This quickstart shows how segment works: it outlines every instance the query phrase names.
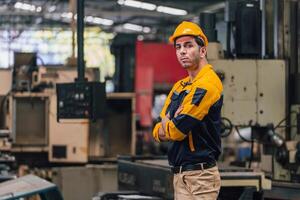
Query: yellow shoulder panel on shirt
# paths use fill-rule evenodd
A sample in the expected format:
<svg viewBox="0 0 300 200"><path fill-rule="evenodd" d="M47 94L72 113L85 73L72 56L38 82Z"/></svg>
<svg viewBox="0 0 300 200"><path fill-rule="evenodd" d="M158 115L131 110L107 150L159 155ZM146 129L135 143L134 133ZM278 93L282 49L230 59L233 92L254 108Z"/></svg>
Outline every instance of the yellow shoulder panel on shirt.
<svg viewBox="0 0 300 200"><path fill-rule="evenodd" d="M198 80L193 83L192 90L185 98L182 104L183 106L183 110L180 114L185 114L190 116L199 120L202 120L203 118L208 112L210 108L216 101L220 99L223 89L222 84L220 80L216 74L211 70L205 74L205 76ZM205 94L201 97L201 101L197 104L193 103L195 93L198 93L199 91Z"/></svg>

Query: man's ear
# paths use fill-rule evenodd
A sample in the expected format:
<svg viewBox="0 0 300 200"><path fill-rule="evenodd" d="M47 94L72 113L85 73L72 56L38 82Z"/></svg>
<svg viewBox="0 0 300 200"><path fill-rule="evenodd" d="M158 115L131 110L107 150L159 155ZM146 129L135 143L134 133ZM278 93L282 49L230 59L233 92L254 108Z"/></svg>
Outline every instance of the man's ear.
<svg viewBox="0 0 300 200"><path fill-rule="evenodd" d="M206 57L207 51L206 47L201 47L200 50L200 57L202 58Z"/></svg>

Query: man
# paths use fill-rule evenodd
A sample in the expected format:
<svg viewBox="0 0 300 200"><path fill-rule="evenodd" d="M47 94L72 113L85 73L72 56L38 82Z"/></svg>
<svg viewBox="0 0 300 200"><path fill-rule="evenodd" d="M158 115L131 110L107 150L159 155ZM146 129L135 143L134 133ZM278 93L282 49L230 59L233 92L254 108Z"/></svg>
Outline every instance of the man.
<svg viewBox="0 0 300 200"><path fill-rule="evenodd" d="M169 40L174 44L178 61L188 73L187 77L175 83L166 100L160 116L161 122L157 123L153 130L153 136L157 142L166 141L170 141L171 145L168 151L168 158L174 177L173 183L174 187L174 196L176 200L189 199L202 199L213 200L217 199L220 188L220 176L216 162L221 151L220 126L220 115L222 104L222 93L223 89L221 81L213 70L212 66L208 64L206 57L207 51L206 49L208 42L207 38L199 26L194 23L185 21L178 25L178 26Z"/></svg>

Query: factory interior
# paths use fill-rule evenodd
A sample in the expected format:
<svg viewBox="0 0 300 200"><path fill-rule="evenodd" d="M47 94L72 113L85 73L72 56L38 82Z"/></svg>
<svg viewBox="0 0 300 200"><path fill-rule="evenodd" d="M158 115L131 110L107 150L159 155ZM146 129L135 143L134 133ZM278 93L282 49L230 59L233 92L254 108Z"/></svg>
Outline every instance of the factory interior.
<svg viewBox="0 0 300 200"><path fill-rule="evenodd" d="M179 23L185 20L199 24L208 39L207 60L223 83L223 106L221 112L221 134L222 148L218 163L221 179L221 187L217 200L300 200L300 0L85 0L0 0L0 200L122 200L140 199L167 200L174 199L173 174L167 160L169 142L156 142L152 135L153 128L174 83L188 75L177 59L174 46L168 41Z"/></svg>

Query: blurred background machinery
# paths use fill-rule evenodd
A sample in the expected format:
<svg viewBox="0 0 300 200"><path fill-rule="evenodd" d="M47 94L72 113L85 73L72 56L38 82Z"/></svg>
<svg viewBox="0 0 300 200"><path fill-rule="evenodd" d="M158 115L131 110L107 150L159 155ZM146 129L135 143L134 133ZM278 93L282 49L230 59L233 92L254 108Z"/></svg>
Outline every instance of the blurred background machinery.
<svg viewBox="0 0 300 200"><path fill-rule="evenodd" d="M168 145L154 143L151 136L152 126L160 111L167 94L175 81L187 75L177 61L173 45L167 43L168 37L180 21L187 20L199 23L210 40L207 57L224 84L224 104L222 112L222 137L223 151L220 161L223 182L219 199L297 199L300 189L300 125L299 26L299 2L294 0L281 1L277 0L180 1L133 1L129 0L107 1L86 0L84 4L86 14L76 14L76 1L8 0L0 2L0 29L3 53L8 52L0 62L1 66L7 64L10 68L0 68L0 145L3 180L14 179L16 174L10 174L11 169L19 169L19 175L33 172L53 181L59 188L66 199L95 199L116 198L131 199L130 195L141 195L136 198L172 199L172 183L170 170L164 157ZM22 36L28 45L37 34L44 37L33 47L19 48ZM81 22L77 36L81 41L77 42L82 52L77 53L80 64L76 64L75 41L77 20ZM58 47L49 41L58 42L58 38L50 35L61 35L62 44ZM145 174L151 174L151 180L146 181ZM105 84L90 84L85 82L105 82ZM81 190L80 195L74 193L74 188ZM83 35L84 19L87 30ZM80 180L84 180L87 184L83 186ZM87 46L78 43L84 41Z"/></svg>
<svg viewBox="0 0 300 200"><path fill-rule="evenodd" d="M222 80L224 87L224 104L222 112L223 122L223 153L222 158L224 163L251 168L258 168L264 171L268 177L272 179L274 191L265 193L266 197L275 198L271 193L282 193L277 198L292 198L299 190L300 164L298 160L299 150L299 115L300 117L298 97L299 90L295 90L298 86L297 80L299 65L299 41L296 45L299 35L298 19L299 7L297 2L243 1L225 1L225 8L224 19L227 27L226 50L224 54L216 38L217 32L215 28L216 15L209 13L200 13L200 22L210 41L208 48L208 59ZM121 68L118 64L122 63L119 59L127 59L126 63L130 66L127 70L135 70L135 89L137 101L138 135L150 135L152 123L158 115L168 92L175 81L186 75L177 62L174 50L171 45L167 45L159 42L126 40L129 35L119 35L115 39L112 48L117 60L116 67ZM126 169L125 173L133 179L138 181L143 175L134 170ZM152 186L140 185L131 186L125 183L124 189L148 188ZM165 152L166 148L162 143L155 151ZM116 45L120 50L122 45L131 51L115 51ZM116 77L116 85L122 82L122 78ZM128 43L115 44L122 38ZM147 145L147 136L142 144ZM133 162L131 168L139 166ZM127 90L132 91L131 85ZM285 196L289 192L291 196ZM136 37L134 34L129 37ZM278 21L281 16L282 21Z"/></svg>
<svg viewBox="0 0 300 200"><path fill-rule="evenodd" d="M120 134L120 130L126 130L129 134L124 140L129 146L123 145L115 151L113 145L108 145L109 141L103 142L109 139L111 133L99 134L104 131L102 122L85 119L79 119L67 120L60 123L57 120L57 98L54 86L58 83L64 83L73 82L76 76L76 68L64 66L58 67L43 67L41 66L33 73L27 86L20 91L21 88L11 90L12 80L16 82L21 82L17 77L13 78L11 70L1 70L1 85L5 86L0 88L3 90L1 104L3 111L1 113L3 130L11 130L10 138L13 140L3 145L11 145L11 151L18 153L38 153L45 154L40 161L84 163L88 162L89 153L93 156L115 156L118 152L129 153L135 148L130 146L132 137L131 135L134 131L131 124L124 123L133 120L132 112L134 100L134 96L129 93L123 94L112 94L108 95L108 104L110 106L107 112L108 116L116 117L121 119L123 114L124 122L121 121L119 126L114 128L116 137ZM99 73L98 69L88 68L86 72L86 77L91 81L95 81L99 80ZM20 154L20 159L26 162L27 158ZM120 103L113 103L120 98ZM107 121L109 127L111 122ZM101 98L97 100L101 102ZM74 138L73 142L70 138ZM93 145L96 141L98 143ZM125 113L126 110L130 111Z"/></svg>

